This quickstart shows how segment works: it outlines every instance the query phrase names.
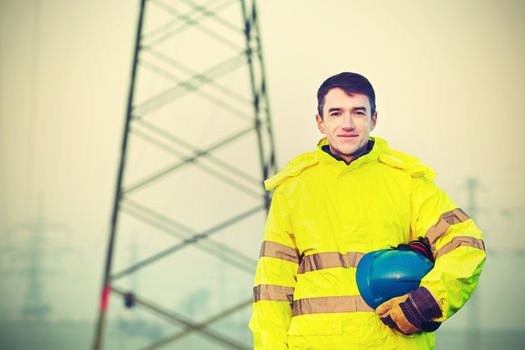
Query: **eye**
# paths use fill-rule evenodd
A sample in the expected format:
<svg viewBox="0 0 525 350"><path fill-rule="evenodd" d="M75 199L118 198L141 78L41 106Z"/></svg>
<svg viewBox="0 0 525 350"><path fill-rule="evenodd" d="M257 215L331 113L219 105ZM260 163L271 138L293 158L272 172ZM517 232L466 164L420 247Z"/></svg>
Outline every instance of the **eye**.
<svg viewBox="0 0 525 350"><path fill-rule="evenodd" d="M331 112L330 115L330 116L335 117L337 117L341 115L341 112L337 111L333 111L335 112Z"/></svg>
<svg viewBox="0 0 525 350"><path fill-rule="evenodd" d="M359 116L364 116L367 114L363 111L356 111L355 114Z"/></svg>

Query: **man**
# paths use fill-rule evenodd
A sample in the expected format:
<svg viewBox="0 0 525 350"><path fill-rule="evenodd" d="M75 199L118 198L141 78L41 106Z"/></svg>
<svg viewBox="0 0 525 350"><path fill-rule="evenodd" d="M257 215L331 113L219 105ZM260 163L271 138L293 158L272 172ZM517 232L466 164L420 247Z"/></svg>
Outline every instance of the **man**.
<svg viewBox="0 0 525 350"><path fill-rule="evenodd" d="M315 118L320 132L326 136L319 143L316 151L303 154L292 160L285 168L265 182L266 190L275 190L264 233L264 239L255 277L253 315L250 323L256 349L433 349L435 336L431 331L461 308L474 292L485 258L482 234L473 221L442 191L433 184L433 171L412 157L390 149L383 139L368 136L377 123L374 89L366 78L358 74L345 72L328 78L318 89L318 113ZM356 282L356 268L361 257L368 252L394 247L417 240L427 245L435 261L434 268L421 280L420 287L406 295L394 298L373 309L361 298Z"/></svg>

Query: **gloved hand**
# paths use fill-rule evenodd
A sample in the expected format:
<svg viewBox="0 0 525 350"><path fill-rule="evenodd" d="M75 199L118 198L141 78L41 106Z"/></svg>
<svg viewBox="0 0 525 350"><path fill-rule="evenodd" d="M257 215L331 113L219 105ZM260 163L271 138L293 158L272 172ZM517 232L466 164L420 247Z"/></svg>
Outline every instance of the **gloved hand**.
<svg viewBox="0 0 525 350"><path fill-rule="evenodd" d="M420 287L407 294L397 297L391 299L378 306L375 311L379 316L384 324L405 334L408 335L421 331L430 332L434 331L442 324L431 320L442 316L441 310L434 298L425 287Z"/></svg>
<svg viewBox="0 0 525 350"><path fill-rule="evenodd" d="M400 244L396 247L391 247L399 250L408 250L416 252L421 254L431 261L433 262L435 261L428 238L420 237L416 240L412 241L407 244Z"/></svg>

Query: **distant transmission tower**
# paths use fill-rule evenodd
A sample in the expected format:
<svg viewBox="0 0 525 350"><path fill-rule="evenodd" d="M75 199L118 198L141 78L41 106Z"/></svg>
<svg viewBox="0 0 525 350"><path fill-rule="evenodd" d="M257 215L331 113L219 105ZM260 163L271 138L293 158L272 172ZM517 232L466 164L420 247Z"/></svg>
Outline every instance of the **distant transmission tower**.
<svg viewBox="0 0 525 350"><path fill-rule="evenodd" d="M41 250L44 243L44 238L42 232L43 223L40 217L39 217L33 228L33 237L31 237L30 250L30 266L28 270L28 291L27 289L25 304L22 311L24 316L33 319L43 320L51 310L51 308L48 301L44 297L42 292L43 288L42 283L42 254Z"/></svg>
<svg viewBox="0 0 525 350"><path fill-rule="evenodd" d="M56 257L62 254L67 250L63 247L51 246L48 242L48 237L55 236L59 233L71 233L68 227L60 223L47 220L43 213L43 199L39 196L37 203L37 212L35 218L25 223L16 225L7 231L6 235L9 239L7 246L0 245L0 254L3 258L0 265L11 267L5 271L1 271L4 279L4 285L9 286L8 275L15 275L20 276L21 274L25 277L26 285L24 304L21 308L21 317L26 320L46 320L48 315L53 309L46 292L47 287L46 278L48 274L47 262L50 257ZM19 270L16 265L18 261L23 262L23 267ZM16 243L13 239L15 235L19 238Z"/></svg>
<svg viewBox="0 0 525 350"><path fill-rule="evenodd" d="M235 296L215 303L223 308L217 312L209 311L198 320L174 308L174 300L184 300L174 297L195 283L217 282L207 274L223 263L251 277L255 269L256 257L252 248L259 244L265 215L271 199L263 187L263 180L277 172L261 41L255 0L141 0L125 123L99 310L93 348L102 349L105 342L110 295L122 297L129 308L137 306L179 327L179 331L164 339L159 339L147 349L159 348L179 340L193 332L220 347L249 350L249 346L215 324L251 304L250 293L245 300L235 300ZM129 267L125 241L132 230L141 233L138 244L147 257ZM131 292L116 284L119 279L138 273L149 282L141 282L138 290ZM221 282L221 287L229 288L240 282L238 278ZM171 280L177 283L170 291L166 287ZM216 286L206 287L216 296ZM170 263L159 266L169 258Z"/></svg>

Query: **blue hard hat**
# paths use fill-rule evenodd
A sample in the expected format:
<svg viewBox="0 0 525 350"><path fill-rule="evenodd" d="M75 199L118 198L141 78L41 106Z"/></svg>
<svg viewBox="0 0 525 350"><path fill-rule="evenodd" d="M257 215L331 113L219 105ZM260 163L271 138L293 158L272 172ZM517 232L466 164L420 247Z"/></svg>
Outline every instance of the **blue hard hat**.
<svg viewBox="0 0 525 350"><path fill-rule="evenodd" d="M357 267L356 276L359 291L366 302L370 307L375 308L384 302L394 297L400 296L418 288L421 280L433 267L433 262L421 254L411 250L386 249L368 253L362 257Z"/></svg>

